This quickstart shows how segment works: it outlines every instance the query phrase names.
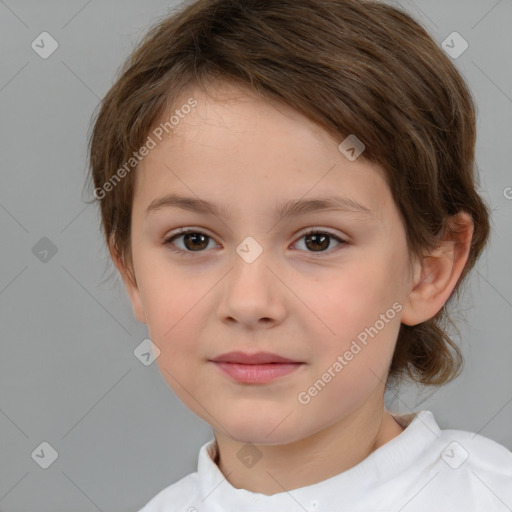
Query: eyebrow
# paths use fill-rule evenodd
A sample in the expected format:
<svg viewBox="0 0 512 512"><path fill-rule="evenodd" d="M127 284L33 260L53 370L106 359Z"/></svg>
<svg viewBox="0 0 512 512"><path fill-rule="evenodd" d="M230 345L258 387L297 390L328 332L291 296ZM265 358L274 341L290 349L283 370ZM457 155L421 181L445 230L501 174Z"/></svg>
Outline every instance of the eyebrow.
<svg viewBox="0 0 512 512"><path fill-rule="evenodd" d="M373 216L372 211L366 206L358 202L347 197L339 196L321 196L316 198L308 199L291 200L274 209L274 217L280 220L291 216L315 212L316 211L338 211L359 213L369 217ZM154 199L148 206L145 211L146 216L151 212L165 208L179 208L183 210L206 214L210 214L220 217L229 217L231 214L231 208L224 206L220 206L197 198L181 196L174 194L168 194L168 195Z"/></svg>

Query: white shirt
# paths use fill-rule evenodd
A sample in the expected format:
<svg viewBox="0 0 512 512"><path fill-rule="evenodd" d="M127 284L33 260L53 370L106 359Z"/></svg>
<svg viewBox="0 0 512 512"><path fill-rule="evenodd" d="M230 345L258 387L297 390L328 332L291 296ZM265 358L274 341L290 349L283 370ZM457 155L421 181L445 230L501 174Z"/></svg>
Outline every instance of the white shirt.
<svg viewBox="0 0 512 512"><path fill-rule="evenodd" d="M233 487L225 478L215 463L216 443L212 439L200 448L197 472L188 475L158 493L140 512L345 512L510 512L512 508L512 452L498 443L474 433L457 430L441 430L430 411L421 411L408 415L393 415L405 430L350 469L316 484L269 496Z"/></svg>

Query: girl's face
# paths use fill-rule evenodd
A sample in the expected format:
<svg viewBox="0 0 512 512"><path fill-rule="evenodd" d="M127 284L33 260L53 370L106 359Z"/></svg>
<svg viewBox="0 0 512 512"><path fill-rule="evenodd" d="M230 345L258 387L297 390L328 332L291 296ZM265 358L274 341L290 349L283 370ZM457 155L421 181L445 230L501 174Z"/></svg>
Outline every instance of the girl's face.
<svg viewBox="0 0 512 512"><path fill-rule="evenodd" d="M228 85L209 96L194 88L184 97L183 106L191 96L198 102L194 107L178 107L171 134L161 139L149 133L156 144L138 167L132 217L131 246L136 286L127 285L136 317L147 324L151 340L161 352L156 362L171 388L190 409L220 432L237 441L259 444L282 444L306 438L371 403L382 403L384 387L400 325L402 305L411 289L405 230L381 169L359 158L351 161L337 148L342 140L333 140L324 130L284 105L272 105ZM296 362L292 365L223 365L211 361L233 351L249 354L267 352ZM319 200L333 202L336 196L340 206L323 208ZM180 228L196 234L179 234ZM161 201L172 194L175 201ZM364 142L365 133L355 135Z"/></svg>

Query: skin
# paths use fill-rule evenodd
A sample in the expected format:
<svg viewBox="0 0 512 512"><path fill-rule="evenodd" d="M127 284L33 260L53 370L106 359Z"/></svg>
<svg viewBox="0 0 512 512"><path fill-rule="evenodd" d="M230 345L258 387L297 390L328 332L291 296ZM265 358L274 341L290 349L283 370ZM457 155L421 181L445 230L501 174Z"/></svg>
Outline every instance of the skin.
<svg viewBox="0 0 512 512"><path fill-rule="evenodd" d="M195 413L212 426L220 455L218 466L232 486L269 495L317 483L351 468L403 431L384 406L385 382L401 322L413 326L434 316L450 296L467 260L473 225L468 214L459 214L464 227L457 234L448 232L438 250L421 260L409 259L405 230L382 170L361 157L351 162L337 149L339 143L318 126L285 105L266 102L233 85L224 84L208 94L192 87L183 98L195 97L199 104L145 157L137 170L132 216L132 260L126 265L111 245L111 255L122 276L137 319L147 325L151 339L161 352L156 361L163 376L180 399ZM232 350L250 352L267 351L305 363L292 373L266 384L243 384L232 381L208 360ZM296 398L318 380L365 328L371 326L397 302L403 307L351 361L306 405ZM273 208L289 200L329 195L335 192L362 203L371 210L371 216L345 211L320 211L278 220L272 216ZM145 208L155 199L171 192L199 198L230 208L232 214L224 217L166 207L146 215ZM199 252L181 236L168 245L163 242L179 227L192 227L208 236ZM316 228L348 242L342 245L331 237L329 247L320 250L303 235L306 228ZM240 257L235 248L250 235L264 250L251 264ZM247 442L255 445L262 458L250 468L244 465L236 454ZM189 252L182 255L171 252L173 247Z"/></svg>

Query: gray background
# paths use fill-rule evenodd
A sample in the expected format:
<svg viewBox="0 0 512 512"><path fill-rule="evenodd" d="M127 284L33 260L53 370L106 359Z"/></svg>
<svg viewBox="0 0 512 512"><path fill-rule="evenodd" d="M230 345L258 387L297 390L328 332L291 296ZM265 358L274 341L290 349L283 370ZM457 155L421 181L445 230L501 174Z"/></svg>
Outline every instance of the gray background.
<svg viewBox="0 0 512 512"><path fill-rule="evenodd" d="M0 361L0 512L93 511L127 512L137 510L162 489L195 469L199 446L211 438L210 427L187 410L168 387L155 365L143 366L132 351L147 337L146 327L135 320L120 279L103 282L112 267L99 232L99 216L95 206L83 202L92 198L84 187L87 161L86 144L92 114L111 85L121 64L150 25L177 4L165 0L135 1L72 1L0 0L0 37L2 49L0 84L0 151L1 159L0 220L2 239L0 287L1 356ZM456 318L466 362L464 375L432 394L411 386L397 394L387 393L388 406L401 411L432 409L441 427L475 431L512 449L512 336L512 275L510 271L512 203L511 139L512 109L512 0L419 0L400 4L428 29L439 44L455 30L469 42L469 49L454 61L469 82L478 107L477 159L482 194L493 210L491 243L473 273ZM60 46L48 59L42 59L30 46L42 31L48 31ZM60 454L48 469L42 469L30 454L45 440ZM39 249L50 246L47 237L58 251L44 256Z"/></svg>

